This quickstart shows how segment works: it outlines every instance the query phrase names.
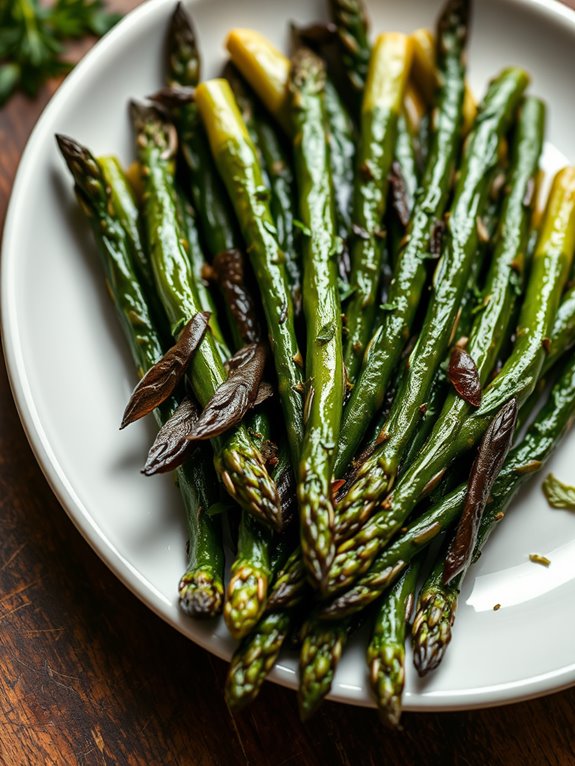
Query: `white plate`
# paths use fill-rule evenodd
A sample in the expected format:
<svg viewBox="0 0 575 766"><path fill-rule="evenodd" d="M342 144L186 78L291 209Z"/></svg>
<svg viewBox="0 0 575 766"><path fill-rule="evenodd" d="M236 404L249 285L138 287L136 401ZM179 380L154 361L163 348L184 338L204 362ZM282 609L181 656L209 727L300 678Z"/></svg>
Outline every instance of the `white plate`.
<svg viewBox="0 0 575 766"><path fill-rule="evenodd" d="M128 98L147 95L161 85L164 30L174 6L164 0L151 0L132 13L92 50L66 80L41 117L25 151L15 183L4 235L2 267L2 316L5 350L13 390L27 435L50 484L77 527L118 577L157 614L208 650L227 659L233 647L222 626L189 621L178 611L176 586L185 564L185 541L179 497L168 478L146 479L138 473L153 434L151 424L138 424L120 433L117 425L134 381L133 368L105 291L91 237L73 198L70 180L53 138L56 131L71 135L98 153L117 153L124 162L132 157L132 137L126 109ZM458 709L499 704L554 691L575 682L575 614L575 515L548 509L536 479L514 504L513 510L467 579L458 610L454 641L440 669L426 683L419 683L409 665L405 700L406 710ZM546 165L553 168L575 159L575 100L571 97L575 14L552 0L482 0L476 3L470 54L470 80L476 93L482 93L487 79L508 64L521 64L533 74L532 91L544 97L549 106ZM198 0L189 4L199 31L207 77L217 74L224 60L223 39L231 25L256 27L281 46L287 45L287 20L309 21L323 17L325 0L293 0L288 4L270 0ZM440 1L411 0L401 3L369 2L373 31L433 26ZM355 643L343 658L333 686L333 699L371 705L361 646ZM571 480L575 441L573 433L553 460L551 467L562 478ZM287 657L278 664L271 677L284 685L295 686L295 659ZM547 569L527 561L532 551L548 556L553 564Z"/></svg>

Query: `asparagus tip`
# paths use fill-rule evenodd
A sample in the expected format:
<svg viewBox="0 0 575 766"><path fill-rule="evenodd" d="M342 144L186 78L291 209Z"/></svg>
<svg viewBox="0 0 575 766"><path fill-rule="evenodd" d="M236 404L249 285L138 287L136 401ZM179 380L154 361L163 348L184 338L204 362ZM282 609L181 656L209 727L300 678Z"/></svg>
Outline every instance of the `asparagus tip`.
<svg viewBox="0 0 575 766"><path fill-rule="evenodd" d="M182 612L191 617L214 617L221 613L223 604L223 587L220 579L209 570L199 569L194 571L189 571L184 574L179 585L179 601Z"/></svg>
<svg viewBox="0 0 575 766"><path fill-rule="evenodd" d="M238 640L244 637L255 627L265 608L268 585L268 574L264 571L246 564L236 571L228 583L223 613L227 628L234 639Z"/></svg>
<svg viewBox="0 0 575 766"><path fill-rule="evenodd" d="M451 594L443 593L439 590L434 590L421 596L417 611L412 628L412 644L414 665L420 677L424 677L427 673L437 668L443 658L452 637L452 626L454 621L457 602L457 594Z"/></svg>

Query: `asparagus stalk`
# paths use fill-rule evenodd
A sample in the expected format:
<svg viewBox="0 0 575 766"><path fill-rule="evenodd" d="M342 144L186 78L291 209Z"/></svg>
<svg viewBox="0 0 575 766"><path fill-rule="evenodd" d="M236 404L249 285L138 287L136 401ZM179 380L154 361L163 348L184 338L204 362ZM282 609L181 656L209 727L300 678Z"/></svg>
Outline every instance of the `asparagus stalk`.
<svg viewBox="0 0 575 766"><path fill-rule="evenodd" d="M250 29L237 28L229 31L225 44L233 62L257 94L270 114L277 120L287 135L290 135L292 127L287 90L289 77L290 66L289 59L269 42L262 34Z"/></svg>
<svg viewBox="0 0 575 766"><path fill-rule="evenodd" d="M399 725L402 709L402 698L405 681L405 646L406 624L410 618L413 607L420 561L416 559L399 578L394 586L383 598L376 614L370 640L367 648L366 657L370 675L370 681L382 721L391 729Z"/></svg>
<svg viewBox="0 0 575 766"><path fill-rule="evenodd" d="M354 93L356 102L360 105L369 70L370 54L369 27L367 14L363 0L329 0L330 14L335 26L341 52L344 69L347 79Z"/></svg>
<svg viewBox="0 0 575 766"><path fill-rule="evenodd" d="M422 28L414 31L411 36L413 43L412 75L419 91L431 109L439 83L438 72L436 66L436 42L432 30ZM466 136L471 129L477 114L477 104L469 85L466 81L462 108L463 112L463 131Z"/></svg>
<svg viewBox="0 0 575 766"><path fill-rule="evenodd" d="M155 290L151 266L143 244L140 229L140 217L137 203L131 186L118 159L112 155L108 157L99 157L97 161L105 180L118 219L125 232L135 270L140 282L144 287L149 303L155 294Z"/></svg>
<svg viewBox="0 0 575 766"><path fill-rule="evenodd" d="M302 269L296 249L294 235L294 181L290 158L275 127L257 102L252 91L233 64L228 63L224 71L225 77L229 82L249 133L260 154L261 164L270 188L270 209L277 228L279 245L285 256L285 265L296 317L301 313L302 289Z"/></svg>
<svg viewBox="0 0 575 766"><path fill-rule="evenodd" d="M571 349L575 341L575 286L573 286L563 295L559 309L555 318L548 353L545 359L542 372L544 374L549 371L552 367L565 352L567 350Z"/></svg>
<svg viewBox="0 0 575 766"><path fill-rule="evenodd" d="M226 46L234 63L272 115L290 136L292 128L288 92L290 61L262 35L249 29L234 29L228 35ZM346 241L350 228L351 196L353 186L355 143L353 122L333 84L327 80L325 92L325 106L330 128L329 132L330 160L335 196L337 221L339 236ZM342 270L346 271L343 262Z"/></svg>
<svg viewBox="0 0 575 766"><path fill-rule="evenodd" d="M162 344L154 324L146 298L135 273L129 237L134 236L138 229L126 232L117 214L115 202L100 166L88 150L66 137L57 136L59 147L74 178L76 195L92 226L106 276L106 281L113 300L139 376L143 376L163 355ZM197 458L176 470L176 479L185 507L190 546L187 569L180 586L180 602L184 611L195 616L214 616L221 611L223 596L223 576L224 560L219 519L210 517L208 510L215 500L214 495L215 482L203 451L199 450ZM160 426L170 417L176 406L175 400L169 400L154 412Z"/></svg>
<svg viewBox="0 0 575 766"><path fill-rule="evenodd" d="M188 255L194 282L202 309L210 313L209 325L223 359L227 358L226 342L218 321L216 305L212 294L205 281L206 262L198 228L197 214L178 187L177 196L179 218L185 237L185 245Z"/></svg>
<svg viewBox="0 0 575 766"><path fill-rule="evenodd" d="M304 282L303 301L307 336L305 429L299 464L297 491L299 501L301 542L305 562L313 582L320 585L335 553L333 536L334 512L331 496L331 486L334 446L337 442L344 389L341 337L341 313L337 283L336 244L333 191L329 164L324 99L326 74L323 62L308 49L302 47L293 59L290 86L294 132L295 167L299 193L299 216L308 233L303 242Z"/></svg>
<svg viewBox="0 0 575 766"><path fill-rule="evenodd" d="M498 195L494 195L490 200L482 219L486 234L486 240L481 242L475 259L472 264L468 285L464 294L457 322L457 328L453 338L454 346L467 345L477 312L480 308L481 295L488 295L487 287L481 292L479 288L480 276L485 262L493 247L493 242L499 222L500 207ZM444 404L447 395L449 360L445 360L436 373L429 396L422 421L402 461L402 470L411 464L427 440ZM517 281L524 271L513 279L513 293L517 292ZM444 478L436 491L443 490L439 498L445 493ZM380 432L384 429L385 421L380 425Z"/></svg>
<svg viewBox="0 0 575 766"><path fill-rule="evenodd" d="M202 308L189 263L182 243L183 237L179 229L173 179L174 129L162 117L155 108L132 105L132 116L137 136L137 146L145 184L144 210L153 269L158 291L175 337L190 317ZM280 505L276 486L267 471L262 456L250 437L245 426L240 425L215 443L215 466L228 492L241 506L272 526L277 526L280 515ZM190 365L191 385L202 408L226 378L225 370L212 336L207 333Z"/></svg>
<svg viewBox="0 0 575 766"><path fill-rule="evenodd" d="M181 103L176 111L178 128L182 141L183 155L189 170L189 188L201 222L204 238L211 252L213 265L228 314L231 333L236 351L245 344L261 341L261 337L255 311L255 305L244 281L244 256L236 219L210 153L208 141L195 102ZM260 617L266 602L269 576L272 536L244 511L240 522L237 555L231 566L231 575L227 586L224 618L232 636L239 638L247 634ZM169 51L168 76L171 86L196 86L199 80L201 65L193 23L180 5L172 17L168 39ZM260 412L250 419L250 430L262 445L271 437L271 425L268 417ZM196 60L195 66L185 66L192 59Z"/></svg>
<svg viewBox="0 0 575 766"><path fill-rule="evenodd" d="M480 382L484 384L498 357L512 320L524 266L524 253L527 246L532 203L531 196L543 141L544 121L544 106L538 99L530 98L525 101L518 117L507 192L501 213L499 236L487 278L480 313L476 315L466 350L476 367ZM391 454L392 473L387 477L393 476L395 456L402 454L395 442L406 443L403 439L393 441L393 437L383 439L383 444L358 473L357 482L344 500L338 516L338 537L351 537L374 508L376 492L371 492L378 482L390 482L383 478L385 462ZM470 414L471 406L453 391L448 397L430 438L435 441L435 435L449 431L454 438L464 419ZM437 362L431 362L432 342L439 346L438 334L430 331L427 350L418 342L411 356L408 375L415 375L417 350L422 350L427 376ZM409 389L403 381L395 401L406 407L406 400L399 398L406 392L414 397L414 390L418 383L417 379ZM391 427L406 427L400 417L395 420L393 408L384 431L391 434ZM437 284L436 291L441 310L446 310L445 301L441 301L441 285ZM450 317L457 316L457 306L451 306ZM378 465L379 476L374 476L373 464ZM434 314L426 320L437 323ZM450 330L445 325L444 336ZM476 254L475 263L479 261Z"/></svg>
<svg viewBox="0 0 575 766"><path fill-rule="evenodd" d="M364 573L349 588L318 607L317 618L329 620L337 620L361 611L382 595L385 590L392 585L414 557L454 523L459 516L465 499L466 485L464 484L453 490L414 522L396 539L380 552L374 560L363 569Z"/></svg>
<svg viewBox="0 0 575 766"><path fill-rule="evenodd" d="M442 435L432 434L419 458L406 472L391 495L381 502L376 513L371 517L356 536L340 544L331 570L330 585L333 592L345 589L368 570L375 557L413 509L431 481L436 479L456 457L478 443L489 424L494 412L510 399L515 398L520 408L533 390L543 365L562 291L571 263L575 246L575 168L566 168L557 174L551 192L520 316L517 340L512 353L499 374L484 392L481 406L464 421L455 439L449 429Z"/></svg>
<svg viewBox="0 0 575 766"><path fill-rule="evenodd" d="M373 49L363 101L361 119L361 135L356 163L356 177L354 189L353 208L354 239L351 254L351 272L350 285L352 292L346 307L346 339L344 357L348 377L353 384L358 371L374 320L382 256L383 222L387 198L388 178L394 153L398 120L410 64L411 52L409 38L399 33L388 33L379 36Z"/></svg>
<svg viewBox="0 0 575 766"><path fill-rule="evenodd" d="M373 338L364 360L363 367L344 410L343 418L334 471L337 478L343 474L357 450L368 425L383 402L387 387L405 344L408 339L426 279L425 254L429 252L431 238L437 222L442 217L448 199L461 139L461 106L463 98L465 69L464 56L467 34L468 6L455 1L447 6L440 24L438 65L441 73L434 126L429 156L406 235L405 245L397 257L397 262L387 300L390 310L386 312L381 329Z"/></svg>
<svg viewBox="0 0 575 766"><path fill-rule="evenodd" d="M201 227L201 232L212 260L229 265L230 259L237 263L237 271L244 273L243 245L235 216L211 155L208 140L199 115L197 105L191 100L183 98L171 104L179 135L181 151L188 169L188 187ZM173 87L188 87L197 85L201 71L201 64L194 27L190 17L179 4L172 17L168 35L168 82ZM228 299L229 295L223 295L233 342L236 352L243 344L261 340L259 334L252 333L257 327L257 320L246 314L255 314L254 302L245 288L242 292L242 307L245 317L238 322L238 314ZM270 437L270 423L265 415L258 411L250 420L251 431L265 440ZM204 260L201 256L200 275L197 281L198 292L202 288L201 269ZM168 94L159 94L160 100L172 97Z"/></svg>
<svg viewBox="0 0 575 766"><path fill-rule="evenodd" d="M303 385L302 366L303 362L295 334L293 305L285 271L283 254L278 246L277 231L272 219L255 149L249 137L228 83L224 80L212 80L201 83L196 90L196 102L208 134L212 153L232 201L246 241L250 243L249 254L260 290L278 381L278 387L286 424L292 463L297 466L303 432L303 412L301 390Z"/></svg>
<svg viewBox="0 0 575 766"><path fill-rule="evenodd" d="M168 80L170 86L183 84L194 86L200 81L201 60L195 32L192 22L182 3L178 1L168 29Z"/></svg>
<svg viewBox="0 0 575 766"><path fill-rule="evenodd" d="M369 38L369 25L367 12L362 0L330 0L330 13L341 52L344 72L352 91L352 99L355 103L357 113L361 113L361 105L367 80L372 47ZM405 186L407 213L411 210L416 189L418 185L418 174L416 168L415 151L405 107L398 119L395 157ZM418 102L417 96L406 92L406 100Z"/></svg>
<svg viewBox="0 0 575 766"><path fill-rule="evenodd" d="M202 236L211 259L224 252L237 251L241 254L242 245L236 220L209 150L209 144L195 103L190 99L175 99L173 95L160 92L156 97L160 102L167 101L177 129L179 148L189 172L186 178L186 189L192 202ZM171 88L195 87L199 81L201 73L201 62L195 30L191 19L179 2L169 25L167 42L168 52L167 82ZM192 254L195 283L202 300L204 301L202 273L205 263L196 232L191 233L190 249ZM229 323L236 350L242 343L242 339L238 337L236 324L233 320Z"/></svg>
<svg viewBox="0 0 575 766"><path fill-rule="evenodd" d="M325 88L325 108L329 127L328 136L330 163L334 189L336 219L339 236L343 243L343 250L340 259L340 271L344 280L348 280L346 257L347 242L351 228L351 220L352 198L354 183L354 171L356 140L355 130L352 119L333 83L328 78Z"/></svg>
<svg viewBox="0 0 575 766"><path fill-rule="evenodd" d="M328 618L337 619L364 608L379 596L386 589L417 551L428 544L451 525L458 516L465 498L466 485L461 485L439 501L394 542L379 554L367 572L351 588L322 607L321 614ZM545 363L551 358L554 364L575 345L575 303L571 290L565 294L555 320L551 337L551 352ZM521 445L525 444L525 451L534 450L534 465L537 466L537 452L540 448L537 435L541 433L541 424L547 424L546 416L543 411L536 419ZM303 589L303 582L299 581L295 561L291 569L291 577L286 579L285 593L293 600ZM501 479L508 473L512 475L517 468L527 464L526 458L514 463L512 451L502 471ZM485 530L491 530L495 521L502 519L488 512L484 515L479 534L479 541L485 534ZM520 414L524 418L524 411L531 414L540 397L541 391L537 396L537 401L532 401L534 395L521 407ZM550 452L558 442L553 440L551 448L546 435L541 441L541 448ZM549 423L550 429L549 433L553 434L554 423ZM523 445L518 450L523 451Z"/></svg>
<svg viewBox="0 0 575 766"><path fill-rule="evenodd" d="M395 150L395 163L403 181L405 197L405 209L399 218L403 228L407 228L415 200L416 193L419 186L419 173L413 135L404 112L398 116L397 129L397 134ZM407 221L402 217L406 215ZM396 252L392 252L393 258Z"/></svg>
<svg viewBox="0 0 575 766"><path fill-rule="evenodd" d="M221 521L219 517L210 515L211 508L219 501L219 491L213 472L212 460L209 447L201 446L190 456L190 460L176 470L176 482L188 510L186 514L188 539L188 560L186 570L180 580L178 588L180 608L191 617L211 617L221 613L224 599L224 567L225 561L221 531Z"/></svg>

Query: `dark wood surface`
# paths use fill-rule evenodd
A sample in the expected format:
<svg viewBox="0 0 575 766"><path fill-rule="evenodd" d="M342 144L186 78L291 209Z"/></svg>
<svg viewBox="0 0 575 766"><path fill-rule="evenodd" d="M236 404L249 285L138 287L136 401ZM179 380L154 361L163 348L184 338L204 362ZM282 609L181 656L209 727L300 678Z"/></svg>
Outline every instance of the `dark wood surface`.
<svg viewBox="0 0 575 766"><path fill-rule="evenodd" d="M374 712L328 702L308 725L300 724L294 693L267 683L258 701L247 711L232 718L221 697L226 665L203 651L154 616L116 580L80 536L52 494L30 450L13 402L3 364L0 376L0 766L37 764L161 766L257 764L321 766L328 764L460 764L468 766L491 764L575 764L575 688L542 699L491 710L443 714L405 714L402 732L390 733L382 729ZM17 96L0 113L0 218L3 222L16 167L27 138L45 103L58 85L54 81L33 102ZM116 0L115 7L125 11L137 4L136 0Z"/></svg>

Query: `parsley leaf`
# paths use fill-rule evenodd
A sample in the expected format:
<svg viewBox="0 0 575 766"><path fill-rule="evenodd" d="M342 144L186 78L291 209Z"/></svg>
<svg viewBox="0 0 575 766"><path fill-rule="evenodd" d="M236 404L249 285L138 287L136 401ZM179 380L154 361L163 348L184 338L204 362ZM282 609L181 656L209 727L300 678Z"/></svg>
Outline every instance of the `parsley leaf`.
<svg viewBox="0 0 575 766"><path fill-rule="evenodd" d="M575 487L563 483L552 474L549 474L543 482L543 491L550 506L559 509L575 510Z"/></svg>
<svg viewBox="0 0 575 766"><path fill-rule="evenodd" d="M100 36L106 32L119 20L120 16L106 11L103 0L55 0L51 6L40 5L39 0L13 0L0 6L0 108L19 89L32 98L49 78L66 74L74 65L62 58L64 41L91 35Z"/></svg>

